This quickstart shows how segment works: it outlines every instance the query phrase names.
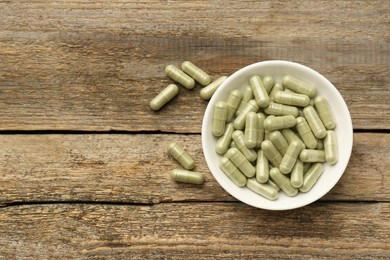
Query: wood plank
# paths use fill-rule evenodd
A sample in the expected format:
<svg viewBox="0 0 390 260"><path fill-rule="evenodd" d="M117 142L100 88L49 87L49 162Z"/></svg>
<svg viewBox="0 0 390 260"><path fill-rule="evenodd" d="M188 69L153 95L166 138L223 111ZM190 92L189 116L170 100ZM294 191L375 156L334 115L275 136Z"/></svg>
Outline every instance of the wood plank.
<svg viewBox="0 0 390 260"><path fill-rule="evenodd" d="M175 201L235 201L232 197L225 192L214 179L206 166L201 147L200 135L161 135L157 134L139 135L111 135L101 134L99 135L0 135L0 203L26 202L71 201L79 201L153 203ZM344 175L334 189L322 199L340 201L390 201L390 177L388 173L390 166L390 134L355 133L354 146L350 163ZM175 183L170 180L169 171L180 166L166 153L166 145L175 140L183 145L196 162L196 170L205 174L206 183L201 186Z"/></svg>
<svg viewBox="0 0 390 260"><path fill-rule="evenodd" d="M111 130L185 132L199 133L203 113L207 104L199 98L199 86L191 91L181 89L178 97L160 112L152 112L148 106L149 101L169 82L162 70L169 63L178 65L186 59L192 60L215 77L230 74L244 66L261 60L280 59L296 61L316 69L334 83L344 97L350 109L355 129L390 129L390 40L390 26L388 19L389 1L256 1L237 1L228 5L220 0L206 4L198 1L177 1L173 3L164 1L74 1L4 1L0 3L0 120L0 130L80 130L103 131Z"/></svg>
<svg viewBox="0 0 390 260"><path fill-rule="evenodd" d="M290 211L264 211L238 203L164 203L155 205L139 206L130 205L126 206L105 205L67 204L28 205L0 208L0 249L0 256L7 259L24 258L44 259L75 258L127 258L138 259L163 258L186 259L190 258L203 259L217 258L242 259L265 258L326 259L342 258L347 259L388 259L390 255L388 243L390 236L390 203L322 203Z"/></svg>

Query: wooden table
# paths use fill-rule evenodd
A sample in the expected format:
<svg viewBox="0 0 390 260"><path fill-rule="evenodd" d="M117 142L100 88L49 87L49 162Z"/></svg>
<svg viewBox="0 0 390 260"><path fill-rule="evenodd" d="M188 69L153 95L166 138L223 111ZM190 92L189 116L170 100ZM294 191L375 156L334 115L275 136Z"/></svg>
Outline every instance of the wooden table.
<svg viewBox="0 0 390 260"><path fill-rule="evenodd" d="M282 258L303 259L307 258L390 259L390 2L386 0L370 1L155 1L61 1L0 1L0 204L0 258L9 259L118 258L175 258L179 259L226 258ZM339 183L322 199L306 207L288 211L270 211L253 208L237 201L221 188L208 170L202 153L200 133L202 119L207 103L199 97L200 85L192 90L181 88L178 97L158 113L149 109L149 101L171 81L163 74L164 67L169 64L179 65L185 60L191 60L213 76L228 75L247 64L270 59L290 60L304 64L320 72L336 86L345 99L351 113L354 129L354 147L348 168ZM206 183L202 186L173 183L168 172L179 165L166 154L166 144L171 141L181 142L196 161L196 170L205 173Z"/></svg>

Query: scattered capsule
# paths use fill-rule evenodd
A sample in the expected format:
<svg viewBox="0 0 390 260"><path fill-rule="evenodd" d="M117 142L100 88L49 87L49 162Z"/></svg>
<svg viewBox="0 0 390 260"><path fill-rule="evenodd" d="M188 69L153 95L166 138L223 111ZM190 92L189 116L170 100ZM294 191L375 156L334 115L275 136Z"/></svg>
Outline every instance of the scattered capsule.
<svg viewBox="0 0 390 260"><path fill-rule="evenodd" d="M316 163L312 165L309 170L305 173L302 186L298 189L302 192L308 192L313 186L317 181L319 177L320 177L324 170L322 163Z"/></svg>
<svg viewBox="0 0 390 260"><path fill-rule="evenodd" d="M188 89L190 89L194 88L195 84L195 83L194 79L193 79L178 68L175 66L171 64L171 65L166 66L165 71L166 75L170 78L176 82L180 84L184 87Z"/></svg>
<svg viewBox="0 0 390 260"><path fill-rule="evenodd" d="M242 111L249 101L253 99L253 94L252 90L250 86L246 86L243 91L242 98L239 106L236 112L236 116L238 116Z"/></svg>
<svg viewBox="0 0 390 260"><path fill-rule="evenodd" d="M246 184L247 188L264 197L270 200L276 200L278 197L278 192L274 187L270 185L265 183L261 183L257 182L255 178L251 178L249 179L248 179Z"/></svg>
<svg viewBox="0 0 390 260"><path fill-rule="evenodd" d="M303 162L325 162L325 152L322 150L304 149L300 152L299 159Z"/></svg>
<svg viewBox="0 0 390 260"><path fill-rule="evenodd" d="M304 173L303 169L304 169L302 161L298 160L297 160L291 173L290 178L291 185L295 188L299 188L302 186L303 182L303 173Z"/></svg>
<svg viewBox="0 0 390 260"><path fill-rule="evenodd" d="M301 142L296 141L292 141L294 142L291 142L286 153L285 153L279 167L280 172L287 174L291 172L303 147L301 144Z"/></svg>
<svg viewBox="0 0 390 260"><path fill-rule="evenodd" d="M282 129L281 132L283 136L286 140L289 145L293 140L296 140L301 141L301 140L295 132L290 129Z"/></svg>
<svg viewBox="0 0 390 260"><path fill-rule="evenodd" d="M254 112L250 112L247 114L246 121L244 135L244 139L245 145L249 148L255 148L257 141L259 125L258 120L258 115Z"/></svg>
<svg viewBox="0 0 390 260"><path fill-rule="evenodd" d="M269 179L267 183L268 184L278 191L280 190L280 188L275 182L270 179Z"/></svg>
<svg viewBox="0 0 390 260"><path fill-rule="evenodd" d="M242 153L236 148L231 148L226 152L225 157L229 158L232 163L247 177L252 177L255 175L256 171L254 167L252 165Z"/></svg>
<svg viewBox="0 0 390 260"><path fill-rule="evenodd" d="M282 84L280 83L275 83L272 89L269 94L270 102L274 102L275 100L275 95L277 91L283 91L283 89L284 89Z"/></svg>
<svg viewBox="0 0 390 260"><path fill-rule="evenodd" d="M208 85L211 81L211 77L208 74L198 67L191 62L190 61L187 61L183 62L181 67L184 72L191 76L194 80L198 82L202 85L204 86Z"/></svg>
<svg viewBox="0 0 390 260"><path fill-rule="evenodd" d="M229 77L226 76L221 76L221 77L214 81L209 84L203 88L201 89L200 94L201 98L205 100L209 100L222 83Z"/></svg>
<svg viewBox="0 0 390 260"><path fill-rule="evenodd" d="M258 123L259 127L258 130L257 143L255 147L256 148L258 149L261 148L261 143L263 142L265 133L264 125L265 115L262 113L257 113L258 119Z"/></svg>
<svg viewBox="0 0 390 260"><path fill-rule="evenodd" d="M279 167L280 164L282 160L282 157L275 147L271 141L267 140L263 141L261 148L264 152L265 155L271 164L275 167Z"/></svg>
<svg viewBox="0 0 390 260"><path fill-rule="evenodd" d="M259 106L262 107L267 107L269 104L269 97L267 91L264 86L263 82L259 76L255 75L250 78L250 85L256 101Z"/></svg>
<svg viewBox="0 0 390 260"><path fill-rule="evenodd" d="M274 77L269 76L265 76L263 79L263 81L264 87L267 92L267 93L271 93L270 92L273 87L275 83L274 79L272 78Z"/></svg>
<svg viewBox="0 0 390 260"><path fill-rule="evenodd" d="M325 158L327 163L331 164L335 164L338 160L338 150L337 137L335 132L331 130L329 130L328 129L327 134L324 140Z"/></svg>
<svg viewBox="0 0 390 260"><path fill-rule="evenodd" d="M252 149L247 148L244 142L244 136L242 131L238 130L237 130L233 132L232 137L237 147L240 151L250 162L254 162L255 161L257 157L257 153Z"/></svg>
<svg viewBox="0 0 390 260"><path fill-rule="evenodd" d="M281 174L278 168L272 168L270 171L270 176L273 181L289 196L292 197L297 195L298 191L299 190L295 188L291 185L290 180L286 175Z"/></svg>
<svg viewBox="0 0 390 260"><path fill-rule="evenodd" d="M304 117L297 117L296 129L299 135L303 141L307 148L311 149L315 149L317 146L317 140L314 135L310 128L310 127Z"/></svg>
<svg viewBox="0 0 390 260"><path fill-rule="evenodd" d="M227 151L232 140L232 133L234 132L234 128L232 123L228 123L226 126L225 132L217 141L215 149L218 154L223 154Z"/></svg>
<svg viewBox="0 0 390 260"><path fill-rule="evenodd" d="M174 84L170 84L163 90L154 98L152 100L150 103L150 108L153 110L158 110L161 108L178 94L179 90L177 86Z"/></svg>
<svg viewBox="0 0 390 260"><path fill-rule="evenodd" d="M170 175L172 180L176 181L177 182L189 183L196 184L203 184L204 182L204 177L202 173L196 172L180 169L176 169L172 170Z"/></svg>
<svg viewBox="0 0 390 260"><path fill-rule="evenodd" d="M322 121L322 122L327 129L333 129L336 125L336 123L334 115L326 98L322 96L319 96L314 99L314 104L319 116Z"/></svg>
<svg viewBox="0 0 390 260"><path fill-rule="evenodd" d="M277 93L276 91L274 98L277 103L288 105L303 107L307 106L310 102L310 98L306 95L294 93L283 91L278 91Z"/></svg>
<svg viewBox="0 0 390 260"><path fill-rule="evenodd" d="M269 139L274 145L281 155L284 156L289 146L289 145L286 140L283 136L280 131L273 131L269 133Z"/></svg>
<svg viewBox="0 0 390 260"><path fill-rule="evenodd" d="M225 102L221 101L220 101L216 103L214 110L212 126L212 132L214 136L218 137L223 135L225 131L226 122L227 112L227 106Z"/></svg>
<svg viewBox="0 0 390 260"><path fill-rule="evenodd" d="M289 75L287 75L283 77L282 82L283 86L288 88L294 91L295 92L309 96L310 98L315 96L316 94L316 89L312 86L303 81L300 80Z"/></svg>
<svg viewBox="0 0 390 260"><path fill-rule="evenodd" d="M285 115L287 116L268 117L265 119L264 123L264 127L265 129L270 131L293 127L296 123L296 119L294 116L290 115Z"/></svg>
<svg viewBox="0 0 390 260"><path fill-rule="evenodd" d="M219 166L222 171L234 182L237 186L242 187L246 185L247 179L229 159L225 157L222 157L220 160Z"/></svg>
<svg viewBox="0 0 390 260"><path fill-rule="evenodd" d="M269 163L267 158L265 155L263 150L259 150L257 154L258 154L256 168L256 180L260 183L266 183L269 179Z"/></svg>
<svg viewBox="0 0 390 260"><path fill-rule="evenodd" d="M250 100L238 116L235 118L234 123L234 128L238 130L240 130L244 128L246 121L246 117L249 112L257 112L259 108L255 100Z"/></svg>
<svg viewBox="0 0 390 260"><path fill-rule="evenodd" d="M316 137L320 139L324 138L326 135L326 130L324 126L317 113L312 106L308 106L303 109L304 116L308 123L312 131L315 136Z"/></svg>
<svg viewBox="0 0 390 260"><path fill-rule="evenodd" d="M270 102L268 107L264 108L264 112L268 114L277 116L290 115L297 117L298 115L298 109L295 107L272 102Z"/></svg>
<svg viewBox="0 0 390 260"><path fill-rule="evenodd" d="M227 122L230 122L235 114L237 109L241 102L242 97L242 93L238 90L236 89L231 91L226 102L226 103L228 107L227 118Z"/></svg>
<svg viewBox="0 0 390 260"><path fill-rule="evenodd" d="M185 169L190 170L194 168L195 167L195 163L194 161L188 153L178 144L174 142L171 142L168 146L168 152L182 165Z"/></svg>

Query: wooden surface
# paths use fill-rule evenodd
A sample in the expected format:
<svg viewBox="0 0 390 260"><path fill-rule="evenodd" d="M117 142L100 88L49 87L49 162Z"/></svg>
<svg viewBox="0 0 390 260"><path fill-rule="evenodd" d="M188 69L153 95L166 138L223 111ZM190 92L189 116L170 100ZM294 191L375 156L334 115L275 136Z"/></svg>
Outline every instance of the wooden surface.
<svg viewBox="0 0 390 260"><path fill-rule="evenodd" d="M127 258L174 258L178 259L231 258L348 259L390 259L390 64L390 1L384 1L224 1L17 1L0 1L0 206L0 259ZM255 209L239 202L224 191L213 178L204 161L200 139L201 121L207 102L199 98L199 85L192 90L181 88L178 97L160 111L155 113L148 108L149 101L170 81L162 71L167 64L179 65L185 60L191 60L213 76L229 75L238 69L251 63L270 59L281 59L299 62L319 71L336 86L346 101L351 113L354 127L354 145L350 162L340 182L321 200L300 209L277 212ZM172 183L167 171L179 166L164 151L169 141L180 141L197 162L196 170L205 173L206 183L201 186Z"/></svg>

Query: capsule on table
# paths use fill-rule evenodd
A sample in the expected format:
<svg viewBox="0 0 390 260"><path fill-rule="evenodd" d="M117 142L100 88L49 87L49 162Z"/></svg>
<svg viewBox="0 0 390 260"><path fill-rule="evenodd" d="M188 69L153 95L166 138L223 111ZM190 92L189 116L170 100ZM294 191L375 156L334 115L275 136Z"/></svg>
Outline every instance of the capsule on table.
<svg viewBox="0 0 390 260"><path fill-rule="evenodd" d="M193 78L194 80L198 82L202 85L204 86L208 85L211 81L211 77L208 74L198 67L191 62L190 61L187 61L183 62L181 67L183 71Z"/></svg>
<svg viewBox="0 0 390 260"><path fill-rule="evenodd" d="M195 84L195 83L194 79L193 79L181 70L175 66L171 64L171 65L166 66L165 71L166 75L170 78L176 82L180 84L184 87L188 89L190 89L194 88Z"/></svg>
<svg viewBox="0 0 390 260"><path fill-rule="evenodd" d="M261 143L263 142L265 133L264 125L265 115L262 113L257 113L258 121L259 128L258 129L257 143L255 147L256 148L258 149L261 148Z"/></svg>
<svg viewBox="0 0 390 260"><path fill-rule="evenodd" d="M277 91L283 91L283 89L284 89L282 84L280 83L275 83L272 89L269 94L270 102L274 102L275 100L275 95Z"/></svg>
<svg viewBox="0 0 390 260"><path fill-rule="evenodd" d="M268 108L267 106L264 110L264 112L268 114L277 116L290 115L297 117L298 115L298 110L296 107L280 104L272 102L270 102Z"/></svg>
<svg viewBox="0 0 390 260"><path fill-rule="evenodd" d="M257 182L255 178L252 178L248 179L246 184L247 188L264 197L270 200L276 200L278 197L278 191L272 186L266 183L261 183Z"/></svg>
<svg viewBox="0 0 390 260"><path fill-rule="evenodd" d="M292 90L297 93L306 95L310 97L310 98L315 96L316 95L316 91L315 87L312 86L307 83L289 75L287 75L283 77L282 82L283 86L288 88Z"/></svg>
<svg viewBox="0 0 390 260"><path fill-rule="evenodd" d="M309 170L305 173L302 186L298 189L302 192L307 192L311 190L311 189L317 181L323 172L324 170L322 163L316 163L312 165Z"/></svg>
<svg viewBox="0 0 390 260"><path fill-rule="evenodd" d="M265 155L263 150L259 150L257 154L258 154L256 165L256 180L260 183L266 183L269 179L269 163L267 158Z"/></svg>
<svg viewBox="0 0 390 260"><path fill-rule="evenodd" d="M229 77L226 76L221 76L221 77L214 81L209 84L203 88L201 89L200 94L201 98L205 100L209 100L222 83Z"/></svg>
<svg viewBox="0 0 390 260"><path fill-rule="evenodd" d="M315 149L317 146L317 140L312 132L310 127L304 117L297 117L296 129L299 135L303 141L307 148L311 149Z"/></svg>
<svg viewBox="0 0 390 260"><path fill-rule="evenodd" d="M322 150L307 149L303 149L300 154L299 157L299 159L303 162L325 162L325 152Z"/></svg>
<svg viewBox="0 0 390 260"><path fill-rule="evenodd" d="M195 163L194 161L188 153L178 144L174 142L171 142L168 146L168 150L169 154L171 154L185 169L190 170L194 168L195 167Z"/></svg>
<svg viewBox="0 0 390 260"><path fill-rule="evenodd" d="M322 96L319 96L314 99L314 104L320 118L324 125L327 129L333 129L336 125L336 121L334 115L326 98Z"/></svg>
<svg viewBox="0 0 390 260"><path fill-rule="evenodd" d="M232 123L228 123L226 126L225 133L220 137L219 138L216 144L215 150L218 154L222 154L226 153L232 140L232 133L234 132L234 128Z"/></svg>
<svg viewBox="0 0 390 260"><path fill-rule="evenodd" d="M214 136L218 137L223 135L225 131L226 122L227 114L227 106L225 102L224 101L220 101L216 103L214 110L212 126L212 132Z"/></svg>
<svg viewBox="0 0 390 260"><path fill-rule="evenodd" d="M252 90L250 86L246 86L243 91L242 98L239 106L237 110L235 115L238 116L246 106L249 101L253 99L253 94Z"/></svg>
<svg viewBox="0 0 390 260"><path fill-rule="evenodd" d="M259 108L255 100L250 100L241 112L235 119L233 123L234 123L234 128L238 130L240 130L244 128L246 121L246 117L249 112L257 112Z"/></svg>
<svg viewBox="0 0 390 260"><path fill-rule="evenodd" d="M256 171L254 167L252 165L242 153L236 148L230 148L225 155L239 170L247 177L252 177L255 175Z"/></svg>
<svg viewBox="0 0 390 260"><path fill-rule="evenodd" d="M152 100L150 103L150 108L153 110L158 110L171 100L177 95L179 91L178 87L174 84L170 84L163 90L154 98Z"/></svg>
<svg viewBox="0 0 390 260"><path fill-rule="evenodd" d="M307 106L310 102L310 98L306 95L295 93L283 91L278 91L277 93L276 91L274 98L277 103L288 105L303 107Z"/></svg>
<svg viewBox="0 0 390 260"><path fill-rule="evenodd" d="M338 159L338 146L336 133L332 130L328 130L327 133L327 134L324 140L325 158L327 163L332 164L333 164L337 163Z"/></svg>
<svg viewBox="0 0 390 260"><path fill-rule="evenodd" d="M308 123L315 137L319 138L320 139L324 138L326 135L326 130L323 124L314 108L312 106L308 106L304 108L303 111L304 116Z"/></svg>
<svg viewBox="0 0 390 260"><path fill-rule="evenodd" d="M191 171L180 169L176 169L172 170L170 175L172 180L179 182L195 184L203 184L204 182L204 177L202 173Z"/></svg>
<svg viewBox="0 0 390 260"><path fill-rule="evenodd" d="M283 136L280 131L273 131L269 133L269 139L274 145L281 155L284 156L289 146L289 145L286 140Z"/></svg>
<svg viewBox="0 0 390 260"><path fill-rule="evenodd" d="M291 185L295 188L299 188L302 186L303 182L303 173L304 173L303 169L304 169L302 161L298 160L297 160L291 173L290 178Z"/></svg>
<svg viewBox="0 0 390 260"><path fill-rule="evenodd" d="M273 87L275 83L274 79L272 78L274 77L269 76L265 76L263 79L263 81L264 87L267 92L267 93L271 93L270 92Z"/></svg>
<svg viewBox="0 0 390 260"><path fill-rule="evenodd" d="M272 168L270 171L270 177L286 194L291 197L296 196L298 193L298 189L295 188L291 185L290 180L287 176L282 174L279 170L278 168Z"/></svg>
<svg viewBox="0 0 390 260"><path fill-rule="evenodd" d="M269 97L267 92L264 86L263 82L259 76L255 75L250 78L250 85L254 96L257 103L260 107L267 107L269 104Z"/></svg>
<svg viewBox="0 0 390 260"><path fill-rule="evenodd" d="M275 167L279 167L280 164L282 160L282 156L281 155L277 150L271 141L267 140L266 140L262 142L261 148L264 152L265 155L271 164Z"/></svg>
<svg viewBox="0 0 390 260"><path fill-rule="evenodd" d="M252 149L247 148L244 142L244 136L242 131L238 130L237 130L233 132L232 137L232 138L235 143L237 147L240 151L250 162L254 162L255 161L257 157L257 153Z"/></svg>
<svg viewBox="0 0 390 260"><path fill-rule="evenodd" d="M247 179L229 159L225 157L222 157L220 160L219 166L222 171L234 182L237 186L242 187L246 185Z"/></svg>
<svg viewBox="0 0 390 260"><path fill-rule="evenodd" d="M247 114L246 121L244 135L244 139L245 145L249 148L255 148L256 144L257 144L258 130L259 129L258 118L257 114L254 112L250 112Z"/></svg>
<svg viewBox="0 0 390 260"><path fill-rule="evenodd" d="M226 101L227 106L228 106L227 118L227 122L230 122L235 114L237 109L241 102L242 97L242 93L239 90L235 89L236 90L232 90Z"/></svg>
<svg viewBox="0 0 390 260"><path fill-rule="evenodd" d="M292 142L291 142L288 148L288 149L283 157L279 167L281 173L287 174L291 172L303 147L301 143L302 142L294 141Z"/></svg>
<svg viewBox="0 0 390 260"><path fill-rule="evenodd" d="M290 115L285 115L287 116L279 116L271 117L267 117L264 122L264 128L269 131L277 130L286 128L290 128L296 125L296 119L294 116Z"/></svg>

